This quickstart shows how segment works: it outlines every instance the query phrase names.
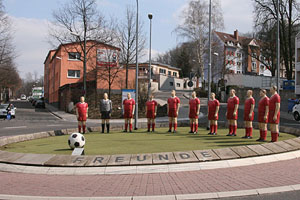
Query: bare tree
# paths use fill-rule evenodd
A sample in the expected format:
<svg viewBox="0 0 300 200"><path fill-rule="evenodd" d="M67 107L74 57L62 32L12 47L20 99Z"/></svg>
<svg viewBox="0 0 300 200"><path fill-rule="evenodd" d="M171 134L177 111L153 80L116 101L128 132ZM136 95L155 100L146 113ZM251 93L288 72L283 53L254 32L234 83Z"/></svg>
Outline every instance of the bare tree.
<svg viewBox="0 0 300 200"><path fill-rule="evenodd" d="M101 13L97 9L97 4L96 0L71 0L70 2L63 5L58 10L53 12L54 21L51 25L49 30L50 42L55 47L59 44L75 43L79 44L72 46L70 49L68 45L63 45L64 49L69 53L75 51L81 55L79 60L83 61L83 67L88 62L91 67L91 71L95 72L94 77L97 83L97 65L95 61L95 49L96 49L103 44L113 44L117 42L115 41L116 35L116 30L115 23L112 19L107 21ZM97 88L95 88L95 101L97 102ZM97 103L94 105L97 106Z"/></svg>
<svg viewBox="0 0 300 200"><path fill-rule="evenodd" d="M175 30L179 37L186 39L194 44L195 56L195 60L200 68L196 71L199 71L199 75L204 81L204 62L203 57L205 53L205 48L207 47L208 35L209 23L208 25L209 17L208 9L209 5L206 1L196 0L191 0L187 8L183 10L182 15L184 20L182 22ZM219 0L212 0L212 29L215 30L224 28L223 16Z"/></svg>
<svg viewBox="0 0 300 200"><path fill-rule="evenodd" d="M111 92L113 83L118 79L121 71L123 71L123 68L119 65L118 60L119 54L119 50L113 49L106 47L101 49L97 49L97 67L96 71L95 71L99 79L104 81L108 86L108 93L109 99L111 96Z"/></svg>
<svg viewBox="0 0 300 200"><path fill-rule="evenodd" d="M4 8L2 0L0 0L0 93L7 90L9 88L11 89L13 93L19 88L21 84L21 80L14 61L16 57L15 50L15 49L12 43L13 36L12 33L12 24L7 15Z"/></svg>
<svg viewBox="0 0 300 200"><path fill-rule="evenodd" d="M140 56L143 56L144 48L145 50L146 39L145 34L142 32L143 28L143 24L140 20L138 26L139 31L138 46L136 48L136 22L135 18L136 14L132 7L127 6L126 13L126 15L123 22L122 20L118 27L118 34L117 41L118 45L121 49L120 56L120 63L124 65L125 65L126 71L126 83L125 87L128 88L128 72L129 64L135 63L136 49L137 48L138 48L138 52Z"/></svg>
<svg viewBox="0 0 300 200"><path fill-rule="evenodd" d="M256 30L259 32L267 32L271 37L264 38L266 43L272 44L276 44L276 37L273 36L276 32L277 13L277 9L279 9L280 33L280 46L281 56L280 61L283 61L286 71L288 80L291 80L293 75L294 47L294 40L299 24L300 17L299 13L300 9L300 3L296 0L280 0L279 6L277 5L277 1L271 0L254 0L255 12L255 21L254 19ZM274 47L270 46L270 51L274 51ZM265 29L268 27L268 30Z"/></svg>

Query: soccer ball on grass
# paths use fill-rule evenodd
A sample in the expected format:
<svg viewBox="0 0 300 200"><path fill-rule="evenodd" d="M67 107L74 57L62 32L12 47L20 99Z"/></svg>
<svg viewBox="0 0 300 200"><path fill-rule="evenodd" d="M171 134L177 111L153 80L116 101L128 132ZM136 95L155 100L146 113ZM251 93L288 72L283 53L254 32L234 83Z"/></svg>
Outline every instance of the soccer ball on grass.
<svg viewBox="0 0 300 200"><path fill-rule="evenodd" d="M82 134L78 133L72 133L69 138L68 141L68 143L71 149L77 148L81 148L84 147L85 143L85 138Z"/></svg>

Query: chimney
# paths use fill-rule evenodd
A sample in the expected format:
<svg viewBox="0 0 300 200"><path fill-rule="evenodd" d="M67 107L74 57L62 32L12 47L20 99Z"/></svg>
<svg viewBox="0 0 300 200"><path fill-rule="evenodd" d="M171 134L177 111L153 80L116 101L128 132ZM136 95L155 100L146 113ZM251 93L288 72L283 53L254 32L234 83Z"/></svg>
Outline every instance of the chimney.
<svg viewBox="0 0 300 200"><path fill-rule="evenodd" d="M234 33L234 37L238 42L239 39L238 30L235 30Z"/></svg>

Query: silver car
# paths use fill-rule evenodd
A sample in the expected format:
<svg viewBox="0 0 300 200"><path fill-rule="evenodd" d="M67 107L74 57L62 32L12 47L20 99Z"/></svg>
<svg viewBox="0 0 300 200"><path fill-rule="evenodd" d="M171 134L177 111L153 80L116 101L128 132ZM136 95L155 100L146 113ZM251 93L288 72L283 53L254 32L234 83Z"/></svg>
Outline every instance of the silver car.
<svg viewBox="0 0 300 200"><path fill-rule="evenodd" d="M0 107L0 117L6 117L7 115L7 106L8 108L9 104L1 104ZM12 106L11 113L12 118L15 118L16 108L16 106L15 108L13 104Z"/></svg>

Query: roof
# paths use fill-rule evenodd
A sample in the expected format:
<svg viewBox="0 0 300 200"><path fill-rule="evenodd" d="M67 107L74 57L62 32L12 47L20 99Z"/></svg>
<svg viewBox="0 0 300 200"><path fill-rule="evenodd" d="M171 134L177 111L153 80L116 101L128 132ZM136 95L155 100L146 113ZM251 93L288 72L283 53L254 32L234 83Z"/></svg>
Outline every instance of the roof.
<svg viewBox="0 0 300 200"><path fill-rule="evenodd" d="M230 41L231 41L235 44L239 43L243 46L246 46L250 44L251 42L252 41L256 39L250 37L238 36L238 41L234 36L234 35L222 32L219 32L215 31L215 33L224 43Z"/></svg>
<svg viewBox="0 0 300 200"><path fill-rule="evenodd" d="M176 70L181 71L181 69L176 67L170 66L172 65L165 64L158 62L151 62L151 65L157 65L167 67L167 68ZM145 64L149 65L149 62L146 62L142 63L138 63L141 64Z"/></svg>
<svg viewBox="0 0 300 200"><path fill-rule="evenodd" d="M54 55L52 56L51 61L55 58L57 53L58 53L61 48L61 47L69 45L72 45L84 42L82 41L80 42L73 42L64 44L60 44L58 48L54 51L56 51ZM121 51L121 49L112 45L111 45L101 42L94 40L88 40L87 43L92 42L97 43L97 44L106 46L117 50ZM51 51L47 54L49 55L49 54Z"/></svg>
<svg viewBox="0 0 300 200"><path fill-rule="evenodd" d="M50 50L47 55L45 60L44 63L45 64L49 56L50 56L52 52L57 51L55 50Z"/></svg>

